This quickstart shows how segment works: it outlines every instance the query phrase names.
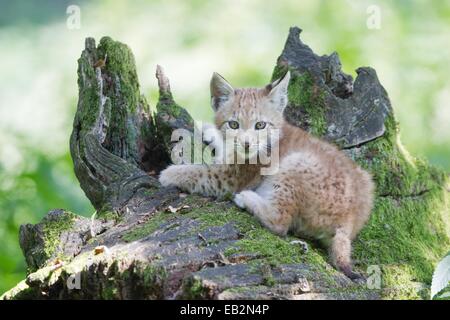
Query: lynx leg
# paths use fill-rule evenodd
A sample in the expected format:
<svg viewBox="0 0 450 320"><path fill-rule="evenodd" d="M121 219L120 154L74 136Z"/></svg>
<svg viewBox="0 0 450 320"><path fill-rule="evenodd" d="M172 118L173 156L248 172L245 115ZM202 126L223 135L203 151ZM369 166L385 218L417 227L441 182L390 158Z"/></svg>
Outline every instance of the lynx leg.
<svg viewBox="0 0 450 320"><path fill-rule="evenodd" d="M190 193L198 193L207 196L223 197L227 192L233 192L233 186L228 183L226 183L220 178L227 170L225 166L219 165L214 165L210 166L206 165L197 165L171 165L160 173L159 181L164 186L174 186Z"/></svg>
<svg viewBox="0 0 450 320"><path fill-rule="evenodd" d="M171 165L160 173L159 179L160 183L164 186L174 186L187 191L192 192L195 190L195 182L199 180L199 178L203 176L205 169L203 165Z"/></svg>
<svg viewBox="0 0 450 320"><path fill-rule="evenodd" d="M357 273L353 272L352 268L351 253L351 242L350 233L345 231L343 228L338 228L332 240L331 247L331 258L334 265L340 270L349 278L354 281L358 281L363 280L363 277Z"/></svg>
<svg viewBox="0 0 450 320"><path fill-rule="evenodd" d="M274 233L281 236L285 236L289 229L291 222L291 217L285 217L279 212L278 208L269 201L263 198L257 193L253 191L249 190L245 190L235 195L234 200L237 206L247 210L255 216L261 223L264 226Z"/></svg>

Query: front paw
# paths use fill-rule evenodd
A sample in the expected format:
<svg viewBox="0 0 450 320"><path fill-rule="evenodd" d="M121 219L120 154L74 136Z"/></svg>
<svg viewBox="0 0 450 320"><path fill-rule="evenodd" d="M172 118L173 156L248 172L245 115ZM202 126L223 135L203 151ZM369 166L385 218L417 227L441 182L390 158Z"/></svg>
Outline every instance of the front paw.
<svg viewBox="0 0 450 320"><path fill-rule="evenodd" d="M181 177L181 171L178 165L173 165L160 172L159 181L163 187L167 187L174 186L178 186L177 182L179 182Z"/></svg>
<svg viewBox="0 0 450 320"><path fill-rule="evenodd" d="M248 209L248 205L252 203L254 200L255 194L253 191L249 190L244 190L239 193L235 194L234 198L233 199L234 203L239 207L243 209Z"/></svg>
<svg viewBox="0 0 450 320"><path fill-rule="evenodd" d="M233 201L239 208L244 209L245 209L245 200L244 196L240 193L236 194L235 195L233 198Z"/></svg>

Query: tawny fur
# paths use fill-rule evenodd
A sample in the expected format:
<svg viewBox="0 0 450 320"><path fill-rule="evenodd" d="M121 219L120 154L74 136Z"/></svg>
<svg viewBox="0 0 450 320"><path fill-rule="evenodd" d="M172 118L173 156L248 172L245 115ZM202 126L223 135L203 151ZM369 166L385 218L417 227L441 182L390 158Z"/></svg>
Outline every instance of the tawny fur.
<svg viewBox="0 0 450 320"><path fill-rule="evenodd" d="M312 136L300 128L288 124L283 117L283 111L287 101L287 89L290 73L262 89L233 89L219 74L214 74L211 84L212 103L215 110L215 121L218 132L225 136L225 132L231 136L237 148L245 148L245 143L259 151L268 146L258 142L255 123L261 121L268 122L265 130L280 129L280 137L277 142L279 147L279 167L276 174L264 176L259 172L263 166L258 164L173 165L161 172L160 181L164 186L176 186L185 191L210 196L221 197L228 193L235 194L234 200L237 205L251 213L267 228L280 236L284 236L289 232L299 236L320 239L329 245L332 263L352 279L359 276L352 271L351 252L351 243L368 219L372 208L374 187L371 176L332 144ZM240 128L232 130L227 126L228 121L237 121Z"/></svg>

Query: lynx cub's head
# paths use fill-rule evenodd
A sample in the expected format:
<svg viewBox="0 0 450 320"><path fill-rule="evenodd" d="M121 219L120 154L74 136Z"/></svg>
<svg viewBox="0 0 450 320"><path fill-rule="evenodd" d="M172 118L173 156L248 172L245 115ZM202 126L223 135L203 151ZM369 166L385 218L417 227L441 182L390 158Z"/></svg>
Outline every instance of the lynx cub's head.
<svg viewBox="0 0 450 320"><path fill-rule="evenodd" d="M284 122L283 113L288 101L287 92L290 76L289 70L283 77L262 88L234 88L221 76L218 73L214 73L211 80L211 100L212 106L215 112L215 121L217 128L221 131L227 146L232 146L233 148L226 147L226 152L229 156L230 152L237 155L237 159L253 159L262 153L267 153L275 142L277 144L281 134L281 128Z"/></svg>

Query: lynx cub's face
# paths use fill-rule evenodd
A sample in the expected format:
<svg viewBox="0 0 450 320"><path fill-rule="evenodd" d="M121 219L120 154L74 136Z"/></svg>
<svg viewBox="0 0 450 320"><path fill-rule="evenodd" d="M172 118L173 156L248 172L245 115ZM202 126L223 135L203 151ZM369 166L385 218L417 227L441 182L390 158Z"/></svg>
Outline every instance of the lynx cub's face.
<svg viewBox="0 0 450 320"><path fill-rule="evenodd" d="M284 77L275 81L263 88L250 88L234 89L223 77L214 72L211 82L211 92L212 106L215 112L215 122L218 129L220 130L225 141L225 147L226 159L230 159L236 154L236 160L255 160L258 156L265 155L271 150L281 137L281 128L284 122L283 113L287 103L287 92L290 76L289 70Z"/></svg>

